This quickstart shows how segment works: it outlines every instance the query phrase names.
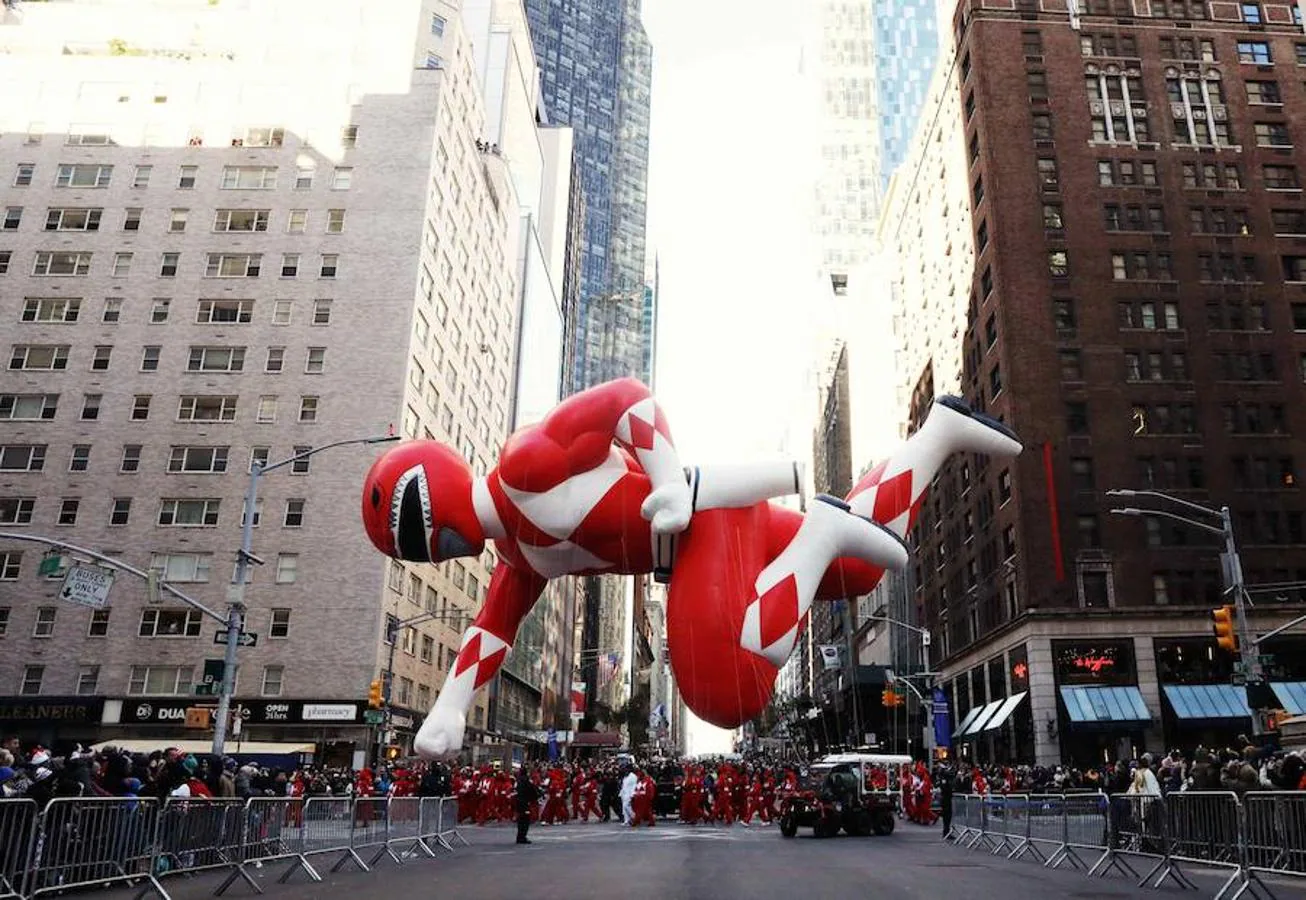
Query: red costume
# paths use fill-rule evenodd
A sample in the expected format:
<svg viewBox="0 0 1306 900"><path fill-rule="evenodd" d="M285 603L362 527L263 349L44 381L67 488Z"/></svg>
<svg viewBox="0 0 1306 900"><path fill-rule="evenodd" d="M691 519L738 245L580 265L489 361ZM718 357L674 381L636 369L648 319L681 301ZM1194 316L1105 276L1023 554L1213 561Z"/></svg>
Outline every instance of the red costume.
<svg viewBox="0 0 1306 900"><path fill-rule="evenodd" d="M566 805L566 777L560 769L555 768L549 771L546 799L544 808L541 814L541 823L547 825L562 824L568 821L568 815Z"/></svg>
<svg viewBox="0 0 1306 900"><path fill-rule="evenodd" d="M712 818L727 826L732 825L735 818L732 795L734 780L733 772L729 766L723 766L718 772L714 788L714 798Z"/></svg>
<svg viewBox="0 0 1306 900"><path fill-rule="evenodd" d="M741 821L746 827L750 824L754 814L758 815L763 824L771 824L771 811L765 800L765 790L762 778L759 774L750 782L747 789L747 804Z"/></svg>
<svg viewBox="0 0 1306 900"><path fill-rule="evenodd" d="M682 789L680 813L680 820L687 824L697 824L703 820L702 798L703 794L703 783L700 771L691 769L686 774Z"/></svg>
<svg viewBox="0 0 1306 900"><path fill-rule="evenodd" d="M551 578L568 575L652 573L669 582L666 626L673 670L685 701L701 718L723 727L734 727L758 715L770 699L776 674L797 643L813 600L868 594L880 580L883 566L903 567L908 557L903 539L915 520L927 486L949 454L962 451L1010 457L1021 447L1005 427L950 398L939 399L927 420L900 451L865 475L846 500L818 497L805 514L766 501L799 492L802 481L797 463L684 468L675 449L666 418L643 383L623 378L571 396L537 424L518 429L504 444L497 466L478 479L459 453L435 441L408 441L382 455L365 478L361 510L369 538L383 554L427 564L480 553L491 539L499 556L484 604L462 641L458 657L414 744L421 755L435 759L460 749L473 694L497 673L522 622Z"/></svg>
<svg viewBox="0 0 1306 900"><path fill-rule="evenodd" d="M632 828L643 824L651 827L655 825L655 819L653 813L653 808L656 791L655 781L647 774L642 774L637 782L631 803L632 810L634 814L631 824Z"/></svg>

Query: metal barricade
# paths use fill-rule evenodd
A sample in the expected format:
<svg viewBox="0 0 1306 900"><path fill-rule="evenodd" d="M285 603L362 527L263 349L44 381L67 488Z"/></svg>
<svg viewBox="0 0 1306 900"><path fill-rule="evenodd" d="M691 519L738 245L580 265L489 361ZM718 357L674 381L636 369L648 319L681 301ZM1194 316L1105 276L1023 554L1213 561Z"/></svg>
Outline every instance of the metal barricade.
<svg viewBox="0 0 1306 900"><path fill-rule="evenodd" d="M37 807L33 800L16 798L0 800L0 900L8 898L22 898L27 885L29 864L35 838L38 818Z"/></svg>
<svg viewBox="0 0 1306 900"><path fill-rule="evenodd" d="M286 860L290 863L278 880L279 884L287 882L296 871L302 870L316 883L322 879L303 854L303 822L304 802L302 798L250 798L246 802L240 842L235 847L235 863L233 871L213 893L220 897L239 877L257 892L262 894L262 888L249 872L250 867L261 868L264 863Z"/></svg>
<svg viewBox="0 0 1306 900"><path fill-rule="evenodd" d="M988 840L991 846L991 855L1006 855L1009 859L1024 851L1028 844L1028 814L1029 796L1021 794L1012 795L994 795L989 802L989 831Z"/></svg>
<svg viewBox="0 0 1306 900"><path fill-rule="evenodd" d="M952 823L949 831L945 836L945 840L958 845L968 834L967 819L970 802L970 795L964 794L954 794L952 798Z"/></svg>
<svg viewBox="0 0 1306 900"><path fill-rule="evenodd" d="M1093 853L1099 857L1109 849L1109 801L1105 794L1068 794L1061 797L1062 830L1061 843L1044 864L1046 868L1057 869L1066 863L1073 869L1088 871L1091 866L1079 855L1081 851Z"/></svg>
<svg viewBox="0 0 1306 900"><path fill-rule="evenodd" d="M1012 855L1012 859L1018 859L1031 854L1039 863L1046 863L1048 858L1044 848L1048 848L1054 853L1064 845L1065 822L1064 817L1064 799L1063 795L1044 794L1030 796L1026 812L1027 820L1026 838L1027 842L1023 849Z"/></svg>
<svg viewBox="0 0 1306 900"><path fill-rule="evenodd" d="M354 801L347 797L309 797L304 804L300 850L305 857L322 854L338 853L339 857L330 870L333 874L352 861L363 872L371 871L352 847L354 810Z"/></svg>
<svg viewBox="0 0 1306 900"><path fill-rule="evenodd" d="M967 832L965 840L958 843L969 849L973 849L984 839L988 824L988 795L972 794L968 803Z"/></svg>
<svg viewBox="0 0 1306 900"><path fill-rule="evenodd" d="M237 799L193 799L167 798L159 815L158 846L154 874L161 876L235 866L243 832L245 801Z"/></svg>
<svg viewBox="0 0 1306 900"><path fill-rule="evenodd" d="M1235 900L1250 891L1256 896L1274 896L1262 880L1262 874L1306 879L1306 792L1249 792L1242 797L1243 811L1244 868L1242 883L1229 900Z"/></svg>
<svg viewBox="0 0 1306 900"><path fill-rule="evenodd" d="M140 897L152 892L167 900L168 895L154 875L159 808L157 801L150 798L57 798L50 801L40 816L30 862L25 896L33 898L81 887L102 886L121 882L140 883Z"/></svg>
<svg viewBox="0 0 1306 900"><path fill-rule="evenodd" d="M1165 798L1166 828L1170 858L1214 868L1233 870L1215 896L1220 897L1235 884L1243 881L1244 851L1241 829L1241 812L1238 798L1233 792L1174 792Z"/></svg>
<svg viewBox="0 0 1306 900"><path fill-rule="evenodd" d="M387 813L387 842L391 855L400 859L415 856L421 853L433 858L436 854L425 841L421 833L421 798L414 796L390 797Z"/></svg>
<svg viewBox="0 0 1306 900"><path fill-rule="evenodd" d="M388 815L389 797L359 797L354 802L350 847L357 851L375 848L375 852L366 864L370 867L374 866L387 854L397 863L402 864L402 860L391 848L388 838Z"/></svg>
<svg viewBox="0 0 1306 900"><path fill-rule="evenodd" d="M1089 875L1103 875L1115 868L1137 878L1137 874L1122 858L1127 855L1144 857L1155 861L1152 868L1137 881L1140 887L1147 885L1158 888L1168 879L1174 880L1180 887L1195 889L1171 856L1169 824L1166 801L1161 796L1140 794L1114 794L1109 797L1111 816L1110 846L1090 871Z"/></svg>
<svg viewBox="0 0 1306 900"><path fill-rule="evenodd" d="M438 841L452 851L452 840L456 839L465 847L470 845L460 828L457 797L450 796L441 798L439 807L440 823L438 827Z"/></svg>

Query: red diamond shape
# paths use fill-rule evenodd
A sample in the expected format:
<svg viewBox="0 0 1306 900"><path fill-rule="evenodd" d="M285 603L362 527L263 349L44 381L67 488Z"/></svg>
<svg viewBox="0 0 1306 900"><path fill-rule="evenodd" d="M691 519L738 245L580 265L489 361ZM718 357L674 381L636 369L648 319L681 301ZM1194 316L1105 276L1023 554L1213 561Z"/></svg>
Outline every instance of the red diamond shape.
<svg viewBox="0 0 1306 900"><path fill-rule="evenodd" d="M479 688L490 680L497 671L507 653L508 648L505 646L481 661L473 688Z"/></svg>
<svg viewBox="0 0 1306 900"><path fill-rule="evenodd" d="M481 634L479 630L461 650L456 663L454 675L459 676L467 669L479 661L481 649Z"/></svg>
<svg viewBox="0 0 1306 900"><path fill-rule="evenodd" d="M631 437L631 444L638 449L651 450L654 445L655 428L649 423L632 414L629 417Z"/></svg>
<svg viewBox="0 0 1306 900"><path fill-rule="evenodd" d="M911 507L913 481L911 469L907 470L878 485L872 517L877 522L887 525Z"/></svg>
<svg viewBox="0 0 1306 900"><path fill-rule="evenodd" d="M783 637L792 629L799 619L797 587L795 576L791 574L766 591L760 598L760 630L761 644L764 649Z"/></svg>

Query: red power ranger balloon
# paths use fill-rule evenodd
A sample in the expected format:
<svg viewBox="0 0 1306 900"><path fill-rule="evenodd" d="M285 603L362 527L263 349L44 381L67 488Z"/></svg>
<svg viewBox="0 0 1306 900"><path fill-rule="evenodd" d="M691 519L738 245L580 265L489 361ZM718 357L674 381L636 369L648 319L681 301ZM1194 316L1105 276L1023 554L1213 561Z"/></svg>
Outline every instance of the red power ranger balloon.
<svg viewBox="0 0 1306 900"><path fill-rule="evenodd" d="M819 495L805 514L767 502L801 490L801 466L790 462L683 467L665 417L646 386L631 378L603 384L565 400L540 422L511 434L494 469L478 478L452 449L431 440L406 442L385 453L371 468L364 485L361 515L375 547L393 558L432 563L480 553L491 540L499 557L482 610L465 633L450 675L417 736L416 750L430 759L459 751L473 693L496 674L523 620L550 578L567 575L652 573L668 583L667 633L673 670L684 699L699 717L723 727L735 727L758 714L770 699L776 674L799 639L812 601L865 594L876 586L885 567L902 567L908 558L903 539L915 521L926 488L945 459L955 451L1013 457L1022 447L1009 429L948 396L936 401L927 421L895 454L868 473L845 500Z"/></svg>

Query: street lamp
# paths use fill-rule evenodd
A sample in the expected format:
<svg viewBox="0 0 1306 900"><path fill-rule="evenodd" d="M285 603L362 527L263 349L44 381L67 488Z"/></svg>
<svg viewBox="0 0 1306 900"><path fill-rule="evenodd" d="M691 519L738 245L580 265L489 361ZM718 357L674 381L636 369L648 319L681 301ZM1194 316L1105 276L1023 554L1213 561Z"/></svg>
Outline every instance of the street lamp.
<svg viewBox="0 0 1306 900"><path fill-rule="evenodd" d="M1163 518L1182 523L1221 537L1224 547L1222 572L1226 595L1232 594L1239 637L1240 660L1243 673L1250 682L1261 681L1261 670L1256 642L1251 635L1247 619L1246 607L1247 603L1243 572L1233 533L1231 514L1228 506L1222 506L1217 510L1157 491L1117 489L1107 491L1106 496L1123 498L1146 497L1171 503L1185 509L1220 521L1219 527L1169 511L1131 507L1110 509L1111 513L1125 516Z"/></svg>
<svg viewBox="0 0 1306 900"><path fill-rule="evenodd" d="M398 441L402 437L394 434L336 441L313 448L271 464L262 464L256 461L251 464L243 517L241 544L237 557L235 583L229 592L226 625L226 644L223 675L212 744L212 754L223 756L228 727L228 720L233 692L237 650L243 633L246 585L250 563L262 565L262 560L252 553L252 532L257 500L259 478L265 473L294 463L326 450L348 445L371 445Z"/></svg>

